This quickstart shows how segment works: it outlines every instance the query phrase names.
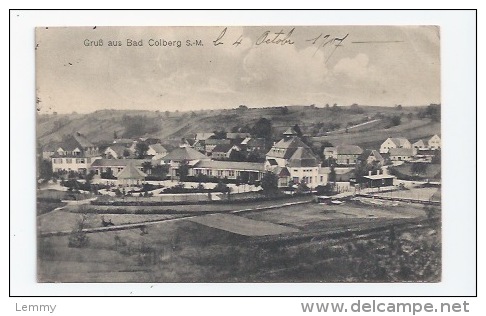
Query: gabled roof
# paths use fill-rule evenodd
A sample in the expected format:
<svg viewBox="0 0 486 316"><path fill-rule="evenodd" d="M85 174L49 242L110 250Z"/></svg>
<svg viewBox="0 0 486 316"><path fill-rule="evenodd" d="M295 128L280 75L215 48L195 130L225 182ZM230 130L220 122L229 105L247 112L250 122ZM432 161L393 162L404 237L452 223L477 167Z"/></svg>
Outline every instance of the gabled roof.
<svg viewBox="0 0 486 316"><path fill-rule="evenodd" d="M363 161L368 159L369 157L369 156L373 155L377 160L384 160L384 159L380 153L377 150L365 149L361 155L360 155L358 159Z"/></svg>
<svg viewBox="0 0 486 316"><path fill-rule="evenodd" d="M208 159L208 157L196 150L190 147L180 147L175 149L168 154L162 159L165 160L174 160L178 161L187 160Z"/></svg>
<svg viewBox="0 0 486 316"><path fill-rule="evenodd" d="M390 156L412 156L413 154L413 149L411 148L390 148L389 153Z"/></svg>
<svg viewBox="0 0 486 316"><path fill-rule="evenodd" d="M118 157L123 156L125 150L127 150L127 149L124 145L120 144L115 144L106 148L105 152L109 149L113 150L117 155Z"/></svg>
<svg viewBox="0 0 486 316"><path fill-rule="evenodd" d="M144 179L147 175L143 172L136 168L133 163L129 163L117 176L118 179Z"/></svg>
<svg viewBox="0 0 486 316"><path fill-rule="evenodd" d="M201 133L196 133L195 138L196 142L198 140L205 140L214 135L215 135L215 134L211 132L207 133L203 132Z"/></svg>
<svg viewBox="0 0 486 316"><path fill-rule="evenodd" d="M165 147L158 143L150 145L149 144L149 148L151 148L153 150L157 153L163 153L167 152L167 149Z"/></svg>
<svg viewBox="0 0 486 316"><path fill-rule="evenodd" d="M289 165L291 167L313 167L318 166L318 161L317 159L312 152L310 148L298 147L295 151L291 157L290 156Z"/></svg>
<svg viewBox="0 0 486 316"><path fill-rule="evenodd" d="M400 137L398 138L390 138L391 141L397 146L403 146L409 141L405 138Z"/></svg>
<svg viewBox="0 0 486 316"><path fill-rule="evenodd" d="M340 145L336 147L338 156L339 155L360 155L363 151L364 150L360 147L355 145Z"/></svg>
<svg viewBox="0 0 486 316"><path fill-rule="evenodd" d="M284 168L280 168L280 170L277 170L277 175L280 177L287 177L291 176L291 175L287 167L282 167Z"/></svg>
<svg viewBox="0 0 486 316"><path fill-rule="evenodd" d="M293 127L291 127L287 129L283 134L283 135L290 136L295 135L293 136L297 135L297 133Z"/></svg>
<svg viewBox="0 0 486 316"><path fill-rule="evenodd" d="M267 154L268 156L272 157L288 159L291 157L298 148L302 148L311 149L299 138L295 136L290 138L285 138L276 143L270 150Z"/></svg>
<svg viewBox="0 0 486 316"><path fill-rule="evenodd" d="M418 147L422 146L426 146L427 142L421 139L420 139L413 143L413 146L418 146Z"/></svg>
<svg viewBox="0 0 486 316"><path fill-rule="evenodd" d="M82 151L87 147L95 147L92 143L87 140L86 137L78 132L77 132L72 135L69 136L59 144L60 149L61 148L65 151L72 151L76 149L77 148Z"/></svg>
<svg viewBox="0 0 486 316"><path fill-rule="evenodd" d="M216 145L212 151L212 153L217 152L227 153L228 152L233 148L233 145L229 144L218 144L220 145Z"/></svg>

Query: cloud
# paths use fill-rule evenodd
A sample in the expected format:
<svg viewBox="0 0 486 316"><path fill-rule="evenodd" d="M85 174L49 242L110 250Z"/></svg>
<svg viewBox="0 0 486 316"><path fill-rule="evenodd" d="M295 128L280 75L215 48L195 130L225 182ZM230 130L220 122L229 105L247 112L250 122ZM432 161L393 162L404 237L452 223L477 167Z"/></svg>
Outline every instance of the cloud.
<svg viewBox="0 0 486 316"><path fill-rule="evenodd" d="M337 75L344 75L353 80L360 80L368 78L373 75L374 69L369 66L369 57L363 53L359 53L353 58L344 58L340 59L334 67L333 72Z"/></svg>

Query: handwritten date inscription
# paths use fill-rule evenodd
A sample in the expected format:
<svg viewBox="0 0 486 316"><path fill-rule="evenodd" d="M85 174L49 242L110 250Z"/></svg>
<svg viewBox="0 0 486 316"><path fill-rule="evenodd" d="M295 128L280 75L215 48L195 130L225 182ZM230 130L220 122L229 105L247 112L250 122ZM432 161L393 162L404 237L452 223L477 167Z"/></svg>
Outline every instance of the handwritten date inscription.
<svg viewBox="0 0 486 316"><path fill-rule="evenodd" d="M285 46L294 45L298 39L293 39L295 28L293 28L287 32L283 30L283 29L277 32L273 32L269 30L264 31L253 43L254 45L259 46L264 45ZM321 49L327 49L327 54L326 63L337 48L343 46L343 43L349 35L348 33L341 37L332 36L329 34L322 33L312 38L303 40L316 48L316 53ZM213 42L214 46L225 45L227 40L226 37L227 27L225 27ZM233 47L237 47L241 45L244 39L242 34L236 40L232 39L228 39Z"/></svg>

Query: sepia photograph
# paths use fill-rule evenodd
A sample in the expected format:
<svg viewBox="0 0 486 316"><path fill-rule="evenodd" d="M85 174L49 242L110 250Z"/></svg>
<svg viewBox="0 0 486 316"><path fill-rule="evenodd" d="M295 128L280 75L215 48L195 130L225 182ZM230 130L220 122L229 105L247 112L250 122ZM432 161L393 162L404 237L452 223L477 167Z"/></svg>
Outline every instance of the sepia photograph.
<svg viewBox="0 0 486 316"><path fill-rule="evenodd" d="M434 25L196 26L90 26L40 26L35 29L36 195L37 283L437 283L442 281L441 132L441 28Z"/></svg>

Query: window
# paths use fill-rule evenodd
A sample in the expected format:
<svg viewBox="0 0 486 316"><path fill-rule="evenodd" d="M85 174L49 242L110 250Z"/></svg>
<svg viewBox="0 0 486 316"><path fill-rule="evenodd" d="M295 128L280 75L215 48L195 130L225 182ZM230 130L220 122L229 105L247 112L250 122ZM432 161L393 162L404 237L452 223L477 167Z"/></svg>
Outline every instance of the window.
<svg viewBox="0 0 486 316"><path fill-rule="evenodd" d="M320 182L323 182L323 176L320 176Z"/></svg>
<svg viewBox="0 0 486 316"><path fill-rule="evenodd" d="M218 177L222 177L223 175L223 171L222 170L218 170L217 173Z"/></svg>
<svg viewBox="0 0 486 316"><path fill-rule="evenodd" d="M233 170L229 170L229 175L230 177L234 177L235 175L235 171Z"/></svg>
<svg viewBox="0 0 486 316"><path fill-rule="evenodd" d="M72 162L72 158L66 158L66 162L67 164L71 164Z"/></svg>
<svg viewBox="0 0 486 316"><path fill-rule="evenodd" d="M79 163L77 164L81 163L85 163L85 159L83 158L78 158L76 159L76 163Z"/></svg>

